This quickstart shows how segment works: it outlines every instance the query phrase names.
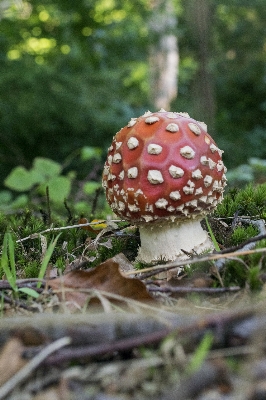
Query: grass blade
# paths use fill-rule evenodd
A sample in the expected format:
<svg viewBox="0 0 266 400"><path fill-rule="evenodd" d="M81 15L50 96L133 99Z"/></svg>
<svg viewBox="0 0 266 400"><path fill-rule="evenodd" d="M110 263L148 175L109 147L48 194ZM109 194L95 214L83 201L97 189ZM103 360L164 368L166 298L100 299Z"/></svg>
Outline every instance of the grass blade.
<svg viewBox="0 0 266 400"><path fill-rule="evenodd" d="M10 269L12 273L12 274L16 281L16 274L15 257L15 251L14 242L11 234L9 233L7 233L8 237L8 243L9 257Z"/></svg>
<svg viewBox="0 0 266 400"><path fill-rule="evenodd" d="M1 262L1 266L8 281L11 287L14 291L17 291L16 278L15 264L14 253L14 245L13 240L11 234L7 233L5 233L4 237L2 253ZM8 252L10 256L9 258L8 256ZM12 261L10 261L10 257L11 257ZM12 245L13 243L13 247L12 249ZM11 263L11 268L10 266Z"/></svg>
<svg viewBox="0 0 266 400"><path fill-rule="evenodd" d="M205 217L205 221L208 229L208 231L210 235L216 251L220 251L220 248L218 243L215 237L211 228L207 217Z"/></svg>
<svg viewBox="0 0 266 400"><path fill-rule="evenodd" d="M30 296L34 298L38 298L39 297L39 293L34 290L34 289L26 287L22 288L19 288L18 290L23 293L28 294L26 295Z"/></svg>
<svg viewBox="0 0 266 400"><path fill-rule="evenodd" d="M56 245L58 239L61 234L59 234L55 239L55 240L50 243L43 259L38 277L41 280L44 278L47 267L53 252ZM37 284L37 288L40 288L41 284L41 281Z"/></svg>

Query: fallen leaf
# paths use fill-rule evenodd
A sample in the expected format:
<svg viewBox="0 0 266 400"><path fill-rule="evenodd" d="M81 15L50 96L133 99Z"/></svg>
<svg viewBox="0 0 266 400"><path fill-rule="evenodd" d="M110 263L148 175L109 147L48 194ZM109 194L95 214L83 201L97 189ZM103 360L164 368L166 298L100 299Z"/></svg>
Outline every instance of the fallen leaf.
<svg viewBox="0 0 266 400"><path fill-rule="evenodd" d="M88 230L92 232L93 232L104 229L108 226L107 225L104 220L99 220L95 219L90 222L93 225L91 225L80 227L84 230ZM87 224L88 222L87 218L80 218L78 222L80 224Z"/></svg>
<svg viewBox="0 0 266 400"><path fill-rule="evenodd" d="M0 387L7 381L25 365L28 361L21 357L22 353L25 348L22 342L19 338L11 337L5 344L1 351L0 356Z"/></svg>
<svg viewBox="0 0 266 400"><path fill-rule="evenodd" d="M91 293L81 292L85 289L95 289L128 298L140 301L151 301L153 299L147 291L145 286L139 279L123 277L119 269L119 264L111 259L110 259L91 270L86 270L72 271L61 277L48 281L48 285L55 291L56 291L60 299L77 304L82 308L91 297ZM74 289L72 290L67 290L65 289Z"/></svg>

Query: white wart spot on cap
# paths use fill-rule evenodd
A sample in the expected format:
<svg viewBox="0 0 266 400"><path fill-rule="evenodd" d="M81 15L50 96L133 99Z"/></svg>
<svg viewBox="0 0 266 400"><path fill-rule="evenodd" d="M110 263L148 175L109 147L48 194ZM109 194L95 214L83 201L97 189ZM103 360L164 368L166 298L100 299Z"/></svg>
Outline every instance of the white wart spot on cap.
<svg viewBox="0 0 266 400"><path fill-rule="evenodd" d="M167 211L172 212L176 211L174 210L176 209L172 206L168 206L170 207L167 207Z"/></svg>
<svg viewBox="0 0 266 400"><path fill-rule="evenodd" d="M192 178L196 179L197 180L201 179L202 178L203 178L202 174L200 170L201 169L196 169L196 170L192 172Z"/></svg>
<svg viewBox="0 0 266 400"><path fill-rule="evenodd" d="M143 215L142 218L146 221L144 222L149 222L153 220L153 217L150 215Z"/></svg>
<svg viewBox="0 0 266 400"><path fill-rule="evenodd" d="M133 167L129 169L127 173L128 178L133 179L137 177L138 175L138 169L137 167Z"/></svg>
<svg viewBox="0 0 266 400"><path fill-rule="evenodd" d="M103 175L106 176L109 174L110 166L104 165Z"/></svg>
<svg viewBox="0 0 266 400"><path fill-rule="evenodd" d="M150 212L154 213L153 212L153 205L152 204L148 204L148 202L145 206L145 211Z"/></svg>
<svg viewBox="0 0 266 400"><path fill-rule="evenodd" d="M120 180L123 180L124 179L124 175L125 173L123 169L119 174L118 176Z"/></svg>
<svg viewBox="0 0 266 400"><path fill-rule="evenodd" d="M162 198L160 199L158 199L155 203L155 207L161 209L165 209L168 204L168 201L166 199Z"/></svg>
<svg viewBox="0 0 266 400"><path fill-rule="evenodd" d="M175 113L171 112L169 113L167 113L167 117L170 119L174 119L178 117L177 116Z"/></svg>
<svg viewBox="0 0 266 400"><path fill-rule="evenodd" d="M147 117L151 115L152 115L152 111L151 113L149 110L147 111L143 114L143 117Z"/></svg>
<svg viewBox="0 0 266 400"><path fill-rule="evenodd" d="M204 179L204 183L205 187L209 187L211 184L213 179L210 175L206 175Z"/></svg>
<svg viewBox="0 0 266 400"><path fill-rule="evenodd" d="M136 196L143 194L143 191L140 189L139 189L134 193L134 197L138 197Z"/></svg>
<svg viewBox="0 0 266 400"><path fill-rule="evenodd" d="M214 162L211 158L208 158L209 163L209 167L212 171L214 169L217 164L218 163Z"/></svg>
<svg viewBox="0 0 266 400"><path fill-rule="evenodd" d="M115 143L116 147L116 151L117 150L121 147L122 143L122 140L121 142L117 142Z"/></svg>
<svg viewBox="0 0 266 400"><path fill-rule="evenodd" d="M163 176L159 170L150 170L148 171L148 175L147 177L148 181L152 184L159 184L163 182L164 182Z"/></svg>
<svg viewBox="0 0 266 400"><path fill-rule="evenodd" d="M150 154L157 155L161 153L162 151L162 146L161 146L157 144L149 144L148 147L148 153Z"/></svg>
<svg viewBox="0 0 266 400"><path fill-rule="evenodd" d="M122 157L120 153L115 153L113 157L113 163L120 163L122 159Z"/></svg>
<svg viewBox="0 0 266 400"><path fill-rule="evenodd" d="M186 118L190 118L190 115L186 112L179 112L177 113Z"/></svg>
<svg viewBox="0 0 266 400"><path fill-rule="evenodd" d="M181 195L179 191L174 191L169 194L170 199L174 200L175 201L179 200L181 197Z"/></svg>
<svg viewBox="0 0 266 400"><path fill-rule="evenodd" d="M195 156L195 151L189 146L184 146L184 147L180 149L180 153L184 158L189 159L193 159Z"/></svg>
<svg viewBox="0 0 266 400"><path fill-rule="evenodd" d="M200 130L199 126L194 123L189 123L188 126L191 131L196 135L199 136L201 133L201 128Z"/></svg>
<svg viewBox="0 0 266 400"><path fill-rule="evenodd" d="M124 211L125 209L125 203L124 203L120 201L118 203L118 210L120 211Z"/></svg>
<svg viewBox="0 0 266 400"><path fill-rule="evenodd" d="M110 173L109 174L107 180L110 181L114 181L116 178L116 176Z"/></svg>
<svg viewBox="0 0 266 400"><path fill-rule="evenodd" d="M196 200L192 200L184 204L187 206L191 206L190 207L196 208L198 204L197 200L195 199Z"/></svg>
<svg viewBox="0 0 266 400"><path fill-rule="evenodd" d="M132 137L127 141L127 145L129 149L133 149L137 147L138 147L139 143L138 139L134 137Z"/></svg>
<svg viewBox="0 0 266 400"><path fill-rule="evenodd" d="M166 130L172 133L175 133L179 131L179 126L175 123L171 123L167 125Z"/></svg>
<svg viewBox="0 0 266 400"><path fill-rule="evenodd" d="M207 124L201 121L197 121L197 122L203 130L207 132Z"/></svg>
<svg viewBox="0 0 266 400"><path fill-rule="evenodd" d="M145 123L150 124L152 124L159 121L159 117L154 116L150 116L145 119Z"/></svg>
<svg viewBox="0 0 266 400"><path fill-rule="evenodd" d="M207 157L204 155L205 156L201 156L200 161L202 165L208 166L209 165L209 161Z"/></svg>
<svg viewBox="0 0 266 400"><path fill-rule="evenodd" d="M184 186L183 189L183 191L186 195L193 194L194 190L194 187L188 186Z"/></svg>
<svg viewBox="0 0 266 400"><path fill-rule="evenodd" d="M184 170L179 167L172 165L169 168L169 172L172 177L175 178L179 178L183 176L184 174Z"/></svg>
<svg viewBox="0 0 266 400"><path fill-rule="evenodd" d="M200 202L201 202L205 204L207 203L207 196L202 196L198 199L199 201Z"/></svg>
<svg viewBox="0 0 266 400"><path fill-rule="evenodd" d="M130 205L132 204L128 204L128 208L130 211L131 212L136 212L140 211L140 208L135 205L137 204Z"/></svg>
<svg viewBox="0 0 266 400"><path fill-rule="evenodd" d="M195 194L195 195L199 195L203 193L203 191L202 187L200 187L196 189Z"/></svg>
<svg viewBox="0 0 266 400"><path fill-rule="evenodd" d="M213 142L210 146L210 149L212 153L216 153L214 152L218 151L218 148Z"/></svg>
<svg viewBox="0 0 266 400"><path fill-rule="evenodd" d="M137 120L137 118L130 118L132 119L128 122L127 127L132 127L136 124Z"/></svg>
<svg viewBox="0 0 266 400"><path fill-rule="evenodd" d="M224 165L222 160L219 160L217 163L217 168L218 172L222 171L224 169Z"/></svg>

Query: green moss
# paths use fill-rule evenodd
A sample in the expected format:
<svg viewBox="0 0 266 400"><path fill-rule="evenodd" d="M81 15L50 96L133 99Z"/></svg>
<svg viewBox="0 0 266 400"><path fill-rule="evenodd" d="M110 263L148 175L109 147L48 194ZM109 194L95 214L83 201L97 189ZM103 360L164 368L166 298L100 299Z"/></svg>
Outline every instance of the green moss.
<svg viewBox="0 0 266 400"><path fill-rule="evenodd" d="M230 190L226 196L221 204L219 204L214 214L217 217L233 217L236 212L240 215L251 216L255 216L261 218L266 217L266 184L256 185L249 184L245 188L241 189L236 189Z"/></svg>
<svg viewBox="0 0 266 400"><path fill-rule="evenodd" d="M25 265L24 270L25 278L36 278L38 276L40 268L40 263L36 260L32 260L34 261L29 262Z"/></svg>
<svg viewBox="0 0 266 400"><path fill-rule="evenodd" d="M238 245L250 238L254 237L254 236L258 235L259 231L258 231L257 227L256 227L252 225L248 225L246 226L240 226L236 228L233 232L230 237L230 244L233 246Z"/></svg>

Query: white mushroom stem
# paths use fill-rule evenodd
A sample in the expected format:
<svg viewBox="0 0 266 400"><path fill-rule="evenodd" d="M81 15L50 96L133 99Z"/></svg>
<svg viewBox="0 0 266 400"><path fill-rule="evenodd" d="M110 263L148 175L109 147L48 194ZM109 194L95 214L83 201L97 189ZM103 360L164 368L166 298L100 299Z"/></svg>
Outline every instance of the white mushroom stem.
<svg viewBox="0 0 266 400"><path fill-rule="evenodd" d="M199 254L205 251L212 251L214 246L206 231L203 230L200 223L200 219L182 220L177 220L173 222L167 220L163 221L158 221L151 223L141 224L139 227L141 244L136 261L147 263L156 262L160 260L172 261L177 259L182 260L189 259L182 250L182 249L188 252L194 252Z"/></svg>

